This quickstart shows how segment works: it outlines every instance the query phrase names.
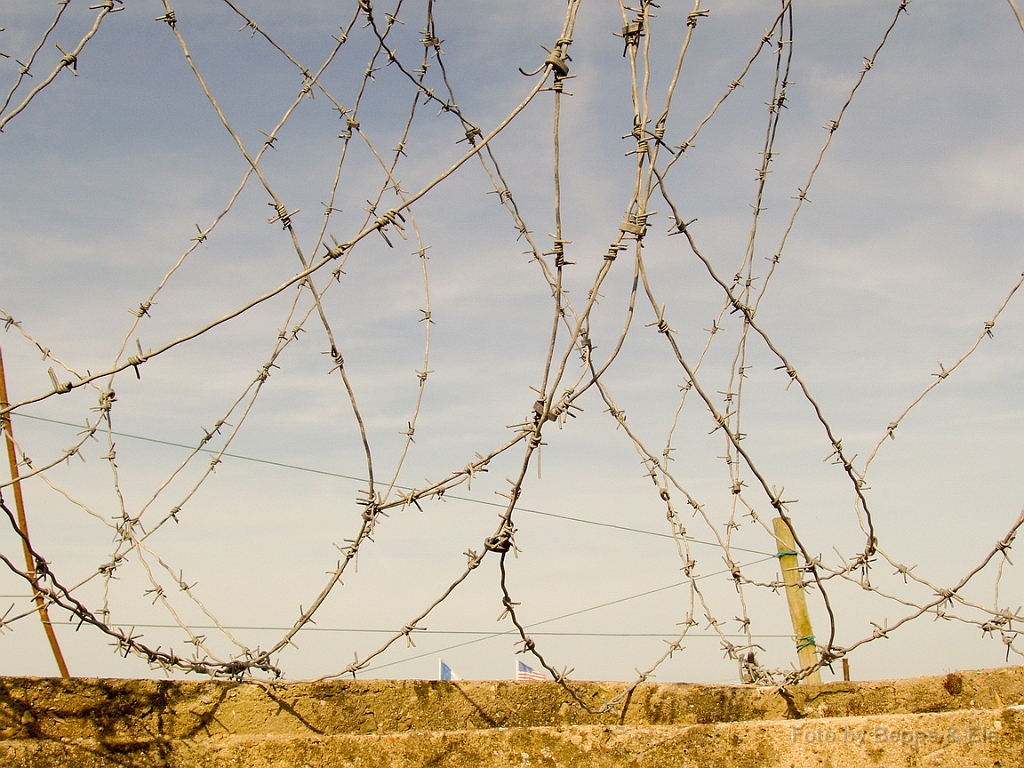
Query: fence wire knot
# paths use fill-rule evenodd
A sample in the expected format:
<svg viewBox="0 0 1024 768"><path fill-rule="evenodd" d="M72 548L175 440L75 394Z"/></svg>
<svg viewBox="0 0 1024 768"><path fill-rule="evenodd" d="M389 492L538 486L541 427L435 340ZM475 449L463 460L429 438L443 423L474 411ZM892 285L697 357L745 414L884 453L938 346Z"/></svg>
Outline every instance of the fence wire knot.
<svg viewBox="0 0 1024 768"><path fill-rule="evenodd" d="M704 17L708 17L710 12L708 9L699 9L688 14L687 21L687 26L692 28L696 26L699 19Z"/></svg>
<svg viewBox="0 0 1024 768"><path fill-rule="evenodd" d="M506 524L497 535L485 538L484 547L489 551L500 553L508 552L512 545L512 538L515 530L510 529Z"/></svg>
<svg viewBox="0 0 1024 768"><path fill-rule="evenodd" d="M289 213L283 204L271 202L267 204L274 208L276 212L274 216L268 218L268 223L273 223L280 221L284 230L292 227L292 221L291 217L298 213L302 209L297 209Z"/></svg>

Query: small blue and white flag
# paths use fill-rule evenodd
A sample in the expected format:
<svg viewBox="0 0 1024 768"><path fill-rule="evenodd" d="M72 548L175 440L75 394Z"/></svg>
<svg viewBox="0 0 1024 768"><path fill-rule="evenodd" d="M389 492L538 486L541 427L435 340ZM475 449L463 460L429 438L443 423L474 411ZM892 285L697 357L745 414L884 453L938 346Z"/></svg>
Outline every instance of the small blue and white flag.
<svg viewBox="0 0 1024 768"><path fill-rule="evenodd" d="M443 661L439 659L439 680L444 681L460 681L463 679L457 674L453 672L452 668Z"/></svg>
<svg viewBox="0 0 1024 768"><path fill-rule="evenodd" d="M515 680L525 680L542 681L546 680L546 675L541 671L536 670L521 661L517 660L516 676Z"/></svg>

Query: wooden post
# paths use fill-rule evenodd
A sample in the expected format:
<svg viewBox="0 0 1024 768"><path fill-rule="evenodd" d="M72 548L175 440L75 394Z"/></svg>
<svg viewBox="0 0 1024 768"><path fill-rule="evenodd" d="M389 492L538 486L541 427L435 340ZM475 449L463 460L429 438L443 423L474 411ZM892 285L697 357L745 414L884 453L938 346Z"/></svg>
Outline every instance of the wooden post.
<svg viewBox="0 0 1024 768"><path fill-rule="evenodd" d="M778 556L785 586L785 590L794 631L799 662L802 668L811 666L818 661L813 633L798 561L793 534L786 521L779 517L773 521L777 544ZM804 679L808 683L821 684L820 672L816 670Z"/></svg>
<svg viewBox="0 0 1024 768"><path fill-rule="evenodd" d="M18 526L22 535L22 543L26 565L26 571L33 580L32 585L34 597L41 620L59 671L62 677L66 678L70 676L49 617L46 600L35 583L35 563L30 550L27 521L21 487L14 443L11 419L9 413L2 413L0 417L0 431L3 435L7 448ZM0 351L0 409L6 408L9 404L2 355Z"/></svg>

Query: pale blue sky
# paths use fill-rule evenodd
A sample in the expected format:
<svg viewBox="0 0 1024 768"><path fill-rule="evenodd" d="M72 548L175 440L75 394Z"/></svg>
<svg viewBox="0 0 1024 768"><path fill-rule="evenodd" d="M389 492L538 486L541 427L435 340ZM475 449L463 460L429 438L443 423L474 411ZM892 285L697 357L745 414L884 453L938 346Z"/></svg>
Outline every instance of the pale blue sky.
<svg viewBox="0 0 1024 768"><path fill-rule="evenodd" d="M1024 35L1007 2L914 1L899 21L836 131L756 318L798 371L858 469L902 409L970 347L1024 272L1024 101ZM103 24L79 58L0 132L0 307L55 356L82 374L109 369L140 305L226 204L248 166L204 96L156 2L128 1ZM360 520L355 498L367 469L352 412L315 313L278 363L229 452L268 463L228 457L185 505L180 503L210 459L202 454L143 514L151 522L181 504L180 522L155 534L146 558L160 584L172 584L157 554L247 647L270 647L318 593ZM550 429L524 484L508 587L545 658L585 679L628 679L655 662L692 608L685 580L662 503L624 432L592 390L562 430ZM534 405L551 329L552 293L475 159L412 207L429 258L430 376L399 486L440 479L507 441ZM913 410L870 466L867 492L882 549L935 585L952 587L1008 532L1024 504L1024 313L1017 295L976 353ZM333 674L379 645L436 599L495 528L502 493L524 458L519 445L445 499L390 512L308 629L276 659L290 678ZM289 290L209 333L115 376L113 418L120 489L129 514L138 513L189 452L236 400L269 356L296 292ZM581 3L561 109L562 207L569 299L581 308L631 196L636 165L629 73L616 3ZM378 482L394 474L415 405L424 350L423 278L410 219L407 239L372 234L354 249L323 302L366 424ZM828 131L896 11L896 2L839 0L793 5L792 69L758 228L754 274L762 279ZM812 411L760 340L749 341L741 432L758 469L794 503L789 512L810 553L832 567L864 546L848 477L825 459L832 449ZM776 63L768 49L671 171L666 184L700 248L723 278L732 279L746 247ZM251 179L235 206L171 278L129 340L128 355L163 346L290 279L300 264L259 183ZM562 27L561 3L440 1L434 13L448 75L463 113L487 134L535 83L518 72L539 67ZM303 86L299 72L221 3L180 0L172 5L195 62L249 152L256 152ZM108 559L119 504L103 438L52 471L24 483L33 542L65 584L78 583ZM509 677L514 638L459 633L505 633L494 554L423 624L414 649L399 641L363 675L432 678L440 655L464 678ZM742 608L717 546L733 502L722 434L691 392L674 437L673 471L712 519L704 523L675 495L710 612L734 635ZM678 148L739 73L778 14L779 2L705 2L678 84L665 141ZM304 255L323 254L318 234L347 127L323 93L302 100L260 167L290 212ZM641 287L629 336L604 381L635 434L660 455L685 381ZM1005 664L1005 645L973 625L927 615L850 655L855 678L913 675ZM668 205L655 193L643 260L683 356L695 362L725 297L680 236L668 237ZM544 92L490 145L541 251L552 248L552 93ZM358 4L236 2L306 68L319 67ZM61 457L86 419L96 420L97 390L87 387L16 410L15 437L37 467ZM186 636L152 596L143 563L133 555L108 586L111 621L143 630L147 642L187 653ZM457 119L421 102L396 178L414 193L467 150ZM360 127L383 153L396 145L415 92L393 65L375 73L359 106ZM0 8L0 93L5 95L57 9L47 3L6 0ZM352 140L328 231L344 242L356 233L383 178L365 143ZM839 645L850 645L911 612L907 606L836 580L829 582ZM73 674L119 676L152 674L142 661L116 655L101 634L52 609ZM765 666L785 670L796 661L784 599L766 587L746 586L743 595ZM737 681L700 607L685 650L658 669L658 680ZM12 402L48 393L53 363L12 328L0 336ZM658 113L692 6L664 1L651 27L652 109ZM589 329L601 361L623 327L633 273L632 250L615 261ZM0 633L0 674L53 674L35 616ZM73 0L11 103L18 104L87 30L97 12ZM321 84L351 109L374 45L360 20ZM741 324L728 312L697 378L721 408ZM747 578L764 583L778 578L772 538L743 517L734 538ZM424 1L406 1L398 13L394 50L410 71L423 59ZM879 560L871 581L900 600L918 604L933 597ZM1020 611L1024 580L1007 562L999 585L998 608ZM986 608L996 604L994 562L963 595ZM765 521L773 512L747 471L745 497ZM179 592L172 603L190 626L211 623ZM96 578L75 594L96 611L105 597ZM25 595L24 583L2 573L0 595ZM0 615L25 611L25 598L2 597ZM819 641L828 626L814 593L811 608ZM0 552L21 558L10 530L0 533ZM229 641L203 629L216 653L231 654ZM427 87L444 90L432 58ZM573 355L563 389L580 375ZM547 623L624 597L634 599ZM595 526L534 511L618 526Z"/></svg>

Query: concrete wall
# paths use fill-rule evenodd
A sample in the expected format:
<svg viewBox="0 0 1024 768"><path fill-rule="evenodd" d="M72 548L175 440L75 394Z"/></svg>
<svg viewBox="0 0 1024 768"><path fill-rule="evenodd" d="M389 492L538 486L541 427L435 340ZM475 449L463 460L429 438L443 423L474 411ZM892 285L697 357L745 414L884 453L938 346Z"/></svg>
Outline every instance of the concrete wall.
<svg viewBox="0 0 1024 768"><path fill-rule="evenodd" d="M393 681L341 681L271 685L246 682L0 678L0 766L300 766L597 766L632 765L707 768L886 766L1024 766L1024 668L1003 669L908 680L799 686L783 692L750 686L644 684L611 713L591 714L556 683ZM582 702L600 704L623 690L623 684L572 683L573 691Z"/></svg>

